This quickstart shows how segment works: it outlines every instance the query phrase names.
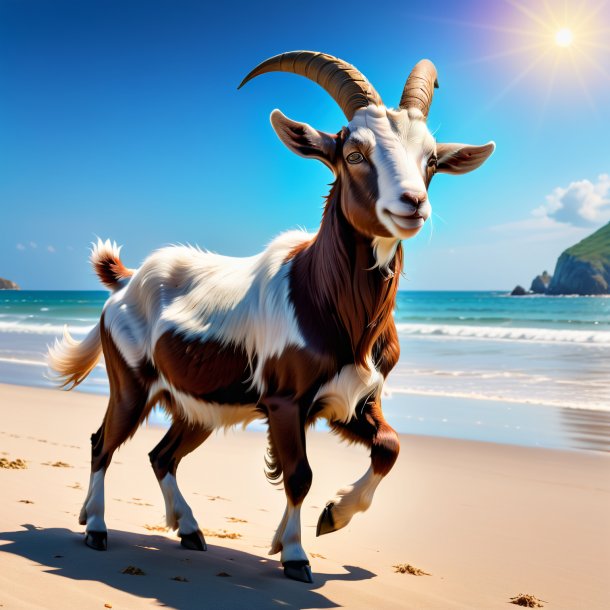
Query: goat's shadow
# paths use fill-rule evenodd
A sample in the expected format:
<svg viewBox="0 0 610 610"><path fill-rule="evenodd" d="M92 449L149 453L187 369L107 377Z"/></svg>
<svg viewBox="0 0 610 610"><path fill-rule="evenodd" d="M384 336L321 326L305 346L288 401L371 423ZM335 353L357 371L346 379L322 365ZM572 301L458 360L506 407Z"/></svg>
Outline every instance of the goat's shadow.
<svg viewBox="0 0 610 610"><path fill-rule="evenodd" d="M244 552L210 544L206 553L183 550L177 541L162 536L113 530L109 530L109 551L97 552L83 545L83 535L64 528L40 528L26 523L22 530L0 533L0 540L5 542L0 551L21 556L48 568L48 574L75 580L94 580L130 594L148 598L155 597L161 605L182 609L206 607L239 608L267 608L277 606L297 608L337 608L336 603L316 591L330 580L356 581L374 578L375 573L353 566L344 566L347 573L339 574L314 573L314 584L291 581L284 577L279 562ZM135 576L121 573L130 564L144 571L144 576Z"/></svg>

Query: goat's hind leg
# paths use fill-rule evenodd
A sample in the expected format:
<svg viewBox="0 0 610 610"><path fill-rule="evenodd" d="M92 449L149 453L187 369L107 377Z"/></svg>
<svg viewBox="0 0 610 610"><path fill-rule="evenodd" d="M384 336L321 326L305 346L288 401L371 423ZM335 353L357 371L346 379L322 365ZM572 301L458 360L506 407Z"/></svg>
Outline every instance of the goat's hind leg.
<svg viewBox="0 0 610 610"><path fill-rule="evenodd" d="M182 495L177 485L176 472L181 459L202 444L211 435L211 430L176 419L166 434L160 442L149 454L152 466L162 491L165 502L166 512L166 524L172 529L177 530L183 547L193 550L203 551L207 550L206 542L190 507Z"/></svg>
<svg viewBox="0 0 610 610"><path fill-rule="evenodd" d="M371 464L368 470L358 481L338 491L336 497L327 504L319 518L316 532L317 536L333 532L346 526L357 512L366 511L371 504L376 489L380 482L389 472L397 459L399 451L399 440L396 433L385 420L379 402L366 405L362 413L345 424L337 422L330 422L332 430L347 441L363 444L371 449Z"/></svg>
<svg viewBox="0 0 610 610"><path fill-rule="evenodd" d="M79 517L79 523L86 526L85 544L96 550L107 550L107 530L104 518L105 507L104 496L104 482L106 471L116 449L135 433L139 425L145 418L150 408L147 399L147 392L145 384L125 362L112 340L102 332L102 340L110 386L110 397L108 407L101 428L91 436L92 448L91 471L89 489Z"/></svg>
<svg viewBox="0 0 610 610"><path fill-rule="evenodd" d="M85 544L96 550L107 550L107 529L104 518L105 506L105 475L114 451L134 433L145 416L145 397L141 395L141 400L128 403L127 408L124 402L117 402L111 394L109 405L102 425L98 431L91 436L92 449L91 471L89 489L79 517L79 523L86 526Z"/></svg>

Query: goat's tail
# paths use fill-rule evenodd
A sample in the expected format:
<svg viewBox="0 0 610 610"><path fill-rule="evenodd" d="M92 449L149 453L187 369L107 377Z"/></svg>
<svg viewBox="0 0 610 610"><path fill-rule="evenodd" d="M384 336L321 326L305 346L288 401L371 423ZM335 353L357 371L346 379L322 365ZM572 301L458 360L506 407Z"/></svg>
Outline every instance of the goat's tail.
<svg viewBox="0 0 610 610"><path fill-rule="evenodd" d="M100 329L99 322L87 335L82 341L75 340L70 334L66 326L61 340L56 338L54 345L48 347L47 362L49 369L49 377L63 388L72 389L81 383L91 372L99 360L102 352ZM109 240L103 241L98 238L97 243L93 244L90 260L96 273L102 282L113 291L117 290L125 286L135 271L125 267L120 258L120 248L116 243Z"/></svg>
<svg viewBox="0 0 610 610"><path fill-rule="evenodd" d="M56 339L54 345L48 347L47 362L50 370L49 377L61 387L70 390L77 386L86 378L96 365L100 358L102 350L100 331L99 322L87 335L82 341L77 341L69 334L67 326L64 327L63 339Z"/></svg>
<svg viewBox="0 0 610 610"><path fill-rule="evenodd" d="M116 242L112 242L108 239L104 243L99 237L97 243L93 245L90 258L93 267L101 282L113 291L115 291L123 287L133 274L134 270L125 267L120 258L120 253L121 247L117 246Z"/></svg>

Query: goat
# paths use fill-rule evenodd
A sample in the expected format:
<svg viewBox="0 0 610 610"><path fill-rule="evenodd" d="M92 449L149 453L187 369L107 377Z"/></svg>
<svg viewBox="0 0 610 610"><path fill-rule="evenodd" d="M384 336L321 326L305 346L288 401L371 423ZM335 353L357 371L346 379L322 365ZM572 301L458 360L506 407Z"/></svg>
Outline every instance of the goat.
<svg viewBox="0 0 610 610"><path fill-rule="evenodd" d="M94 549L107 550L107 532L104 516L104 476L115 450L135 433L154 405L161 404L174 420L165 436L149 455L165 500L167 525L177 530L184 548L206 550L206 543L193 513L177 486L176 473L180 460L206 440L213 430L262 418L268 423L267 477L272 481L283 480L288 505L271 544L270 554L280 553L286 577L313 583L308 558L301 544L300 507L311 485L312 473L306 454L306 430L317 418L325 418L334 434L370 449L370 468L356 483L343 489L325 506L317 524L317 536L344 528L356 513L368 509L377 486L393 467L399 451L399 437L384 418L381 406L381 387L400 356L393 312L403 258L401 241L418 233L431 212L427 189L435 172L461 174L479 167L492 153L495 145L437 144L425 124L436 82L436 69L429 60L421 60L410 73L397 110L386 108L377 92L357 69L334 56L306 51L284 53L260 63L239 86L264 73L278 70L302 75L321 85L341 107L349 123L336 134L325 133L273 111L270 122L282 142L293 152L325 162L335 176L316 235L294 230L278 236L260 255L233 259L190 247L167 247L152 253L136 271L123 266L116 243L97 241L90 259L101 281L112 291L95 328L79 344L67 333L49 349L49 362L63 388L79 385L104 353L110 388L109 405L100 429L92 435L91 483L78 521L86 526L85 543Z"/></svg>

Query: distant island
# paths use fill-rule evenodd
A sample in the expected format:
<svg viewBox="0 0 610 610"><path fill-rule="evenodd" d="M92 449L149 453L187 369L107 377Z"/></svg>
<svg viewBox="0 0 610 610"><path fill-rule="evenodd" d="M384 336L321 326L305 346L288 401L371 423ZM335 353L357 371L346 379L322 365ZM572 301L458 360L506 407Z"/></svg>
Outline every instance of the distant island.
<svg viewBox="0 0 610 610"><path fill-rule="evenodd" d="M603 295L610 294L610 222L588 237L563 252L557 262L554 273L551 277L546 271L534 279L529 291L525 290L522 286L517 286L511 294L517 296L530 294L567 295Z"/></svg>
<svg viewBox="0 0 610 610"><path fill-rule="evenodd" d="M0 290L19 290L20 288L16 283L10 280L6 279L0 278Z"/></svg>

